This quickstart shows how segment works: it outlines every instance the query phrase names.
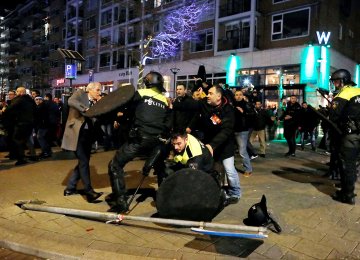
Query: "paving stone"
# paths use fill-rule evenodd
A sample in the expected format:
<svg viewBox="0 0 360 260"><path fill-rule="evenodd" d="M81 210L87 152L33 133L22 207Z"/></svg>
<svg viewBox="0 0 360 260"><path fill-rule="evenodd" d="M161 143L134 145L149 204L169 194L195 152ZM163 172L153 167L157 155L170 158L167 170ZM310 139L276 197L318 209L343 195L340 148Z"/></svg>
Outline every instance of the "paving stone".
<svg viewBox="0 0 360 260"><path fill-rule="evenodd" d="M148 257L160 258L177 259L181 259L183 254L184 253L182 253L178 251L163 249L151 249L150 253L149 253Z"/></svg>
<svg viewBox="0 0 360 260"><path fill-rule="evenodd" d="M289 249L278 245L274 245L274 246L268 249L263 255L271 259L280 259L285 255L288 250Z"/></svg>
<svg viewBox="0 0 360 260"><path fill-rule="evenodd" d="M271 243L278 244L285 247L290 248L292 248L302 239L293 235L281 234L270 234L268 239Z"/></svg>
<svg viewBox="0 0 360 260"><path fill-rule="evenodd" d="M358 243L353 241L347 240L343 238L336 237L332 235L326 235L319 243L320 245L329 246L333 248L339 252L341 254L345 255L349 255L356 247Z"/></svg>
<svg viewBox="0 0 360 260"><path fill-rule="evenodd" d="M310 228L302 226L300 226L294 231L293 235L296 236L306 239L311 241L318 242L325 237L326 233L322 231L317 230Z"/></svg>
<svg viewBox="0 0 360 260"><path fill-rule="evenodd" d="M297 243L293 249L295 251L297 251L314 258L323 259L327 258L330 253L331 253L332 249L331 247L327 246L320 245L308 240L303 239L298 244Z"/></svg>
<svg viewBox="0 0 360 260"><path fill-rule="evenodd" d="M317 259L312 257L311 257L308 255L302 254L304 253L297 252L291 249L290 248L282 258L282 260L306 260Z"/></svg>
<svg viewBox="0 0 360 260"><path fill-rule="evenodd" d="M348 228L344 227L340 227L334 223L323 221L324 222L320 222L315 228L315 229L321 231L319 232L323 232L325 231L329 234L331 234L337 237L343 237L344 235L348 230Z"/></svg>
<svg viewBox="0 0 360 260"><path fill-rule="evenodd" d="M184 253L183 254L181 260L205 260L204 255L192 253L188 253L186 252ZM216 256L206 256L206 260L215 260L216 258Z"/></svg>
<svg viewBox="0 0 360 260"><path fill-rule="evenodd" d="M343 237L343 238L347 240L352 241L360 242L360 233L355 231L349 230L348 231Z"/></svg>

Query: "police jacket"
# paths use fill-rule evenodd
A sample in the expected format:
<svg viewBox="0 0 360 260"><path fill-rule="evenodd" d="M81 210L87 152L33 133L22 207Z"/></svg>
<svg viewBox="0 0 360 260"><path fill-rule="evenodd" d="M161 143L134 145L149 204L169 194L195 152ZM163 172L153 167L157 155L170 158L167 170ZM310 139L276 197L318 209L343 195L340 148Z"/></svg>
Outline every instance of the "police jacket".
<svg viewBox="0 0 360 260"><path fill-rule="evenodd" d="M189 168L201 170L207 172L212 170L213 166L213 159L210 152L207 147L192 135L188 134L188 138L186 147L182 153L183 154L178 154L174 156L174 161L178 164L176 168L178 170L182 168Z"/></svg>
<svg viewBox="0 0 360 260"><path fill-rule="evenodd" d="M234 108L228 104L227 100L223 98L222 102L219 106L215 107L208 104L206 99L198 101L198 113L190 123L190 128L193 129L193 125L198 121L198 126L202 132L203 130L204 136L203 143L210 144L214 151L214 161L223 160L234 156L234 125L235 121L234 112Z"/></svg>
<svg viewBox="0 0 360 260"><path fill-rule="evenodd" d="M153 136L162 134L169 130L171 122L170 112L167 100L165 96L155 87L148 89L140 89L136 91L134 96L132 105L134 113L133 127L137 129L139 134L144 135L149 135Z"/></svg>
<svg viewBox="0 0 360 260"><path fill-rule="evenodd" d="M347 132L352 129L347 129L353 124L354 129L352 130L355 131L360 132L359 125L360 127L360 89L348 85L343 87L340 91L335 97L332 103L332 108L330 111L329 119L333 122L338 125L341 130L345 130Z"/></svg>

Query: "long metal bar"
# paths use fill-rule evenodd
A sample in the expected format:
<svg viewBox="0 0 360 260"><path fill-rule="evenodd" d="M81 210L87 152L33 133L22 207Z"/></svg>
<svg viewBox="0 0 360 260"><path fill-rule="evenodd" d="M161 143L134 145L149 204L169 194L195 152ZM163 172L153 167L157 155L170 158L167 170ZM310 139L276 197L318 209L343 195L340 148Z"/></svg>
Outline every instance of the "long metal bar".
<svg viewBox="0 0 360 260"><path fill-rule="evenodd" d="M29 203L21 204L21 208L25 210L29 210L61 214L79 217L83 217L89 219L113 222L120 222L125 220L136 221L150 222L155 223L175 225L186 226L190 227L211 228L216 228L232 230L243 231L258 232L262 233L267 231L267 227L256 227L240 225L229 224L215 223L192 221L173 219L153 218L149 217L133 216L112 213L91 211L50 206L38 205Z"/></svg>

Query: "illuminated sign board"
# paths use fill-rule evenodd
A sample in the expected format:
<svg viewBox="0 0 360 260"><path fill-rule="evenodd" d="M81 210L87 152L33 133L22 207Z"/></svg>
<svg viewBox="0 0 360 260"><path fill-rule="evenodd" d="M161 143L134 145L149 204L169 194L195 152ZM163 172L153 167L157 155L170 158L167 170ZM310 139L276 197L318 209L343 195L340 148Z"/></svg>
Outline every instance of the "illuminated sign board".
<svg viewBox="0 0 360 260"><path fill-rule="evenodd" d="M76 64L66 64L65 67L65 78L68 79L76 79L77 73L77 68Z"/></svg>
<svg viewBox="0 0 360 260"><path fill-rule="evenodd" d="M328 33L322 32L321 31L321 35L319 31L316 31L316 33L318 41L318 42L321 46L322 44L327 45L329 41L331 34L331 32L326 32Z"/></svg>

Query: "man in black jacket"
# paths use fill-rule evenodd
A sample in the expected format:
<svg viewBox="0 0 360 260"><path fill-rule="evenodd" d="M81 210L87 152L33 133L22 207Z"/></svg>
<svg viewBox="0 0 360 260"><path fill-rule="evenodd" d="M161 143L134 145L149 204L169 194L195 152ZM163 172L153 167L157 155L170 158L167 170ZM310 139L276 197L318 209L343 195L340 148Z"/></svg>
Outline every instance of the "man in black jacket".
<svg viewBox="0 0 360 260"><path fill-rule="evenodd" d="M196 102L193 98L186 94L186 89L184 85L177 85L176 90L177 98L173 101L172 105L173 127L173 131L176 132L181 132L185 130L192 118L196 109Z"/></svg>
<svg viewBox="0 0 360 260"><path fill-rule="evenodd" d="M34 124L34 117L36 106L35 102L30 96L26 94L26 89L23 87L18 87L16 91L16 96L11 102L11 103L3 113L4 119L7 123L13 130L10 134L12 136L12 140L16 147L15 151L16 151L15 157L18 161L14 165L22 165L28 163L25 159L24 148L27 141L30 138Z"/></svg>
<svg viewBox="0 0 360 260"><path fill-rule="evenodd" d="M234 115L234 109L223 96L223 89L219 86L213 86L208 91L207 98L199 101L199 112L190 125L190 130L192 129L192 125L197 121L199 126L204 133L204 137L203 142L208 148L213 155L215 162L219 162L223 164L228 179L229 189L227 192L227 203L237 203L241 196L241 191L239 177L234 164L234 124L235 120Z"/></svg>
<svg viewBox="0 0 360 260"><path fill-rule="evenodd" d="M285 155L286 157L290 156L295 157L296 145L296 132L299 125L299 117L301 109L301 105L297 102L297 98L295 95L291 95L290 100L287 104L285 112L282 115L279 119L280 120L284 120L284 136L287 142L289 149L289 150Z"/></svg>

